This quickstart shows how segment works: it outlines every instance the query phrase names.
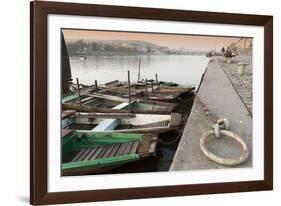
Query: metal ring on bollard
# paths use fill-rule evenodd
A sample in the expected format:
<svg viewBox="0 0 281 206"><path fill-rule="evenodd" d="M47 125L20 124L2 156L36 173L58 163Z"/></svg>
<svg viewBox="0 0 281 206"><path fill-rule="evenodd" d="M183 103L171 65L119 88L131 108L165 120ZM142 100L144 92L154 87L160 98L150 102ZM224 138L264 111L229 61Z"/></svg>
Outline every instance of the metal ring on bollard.
<svg viewBox="0 0 281 206"><path fill-rule="evenodd" d="M247 146L243 139L237 134L234 133L226 130L220 130L221 134L223 134L231 138L232 138L241 144L243 148L243 152L240 156L240 157L236 159L224 158L218 156L208 150L205 144L208 136L216 134L214 130L209 130L202 135L200 139L200 148L204 155L210 159L211 160L219 164L227 166L231 166L238 165L243 163L248 159L249 155L248 147Z"/></svg>

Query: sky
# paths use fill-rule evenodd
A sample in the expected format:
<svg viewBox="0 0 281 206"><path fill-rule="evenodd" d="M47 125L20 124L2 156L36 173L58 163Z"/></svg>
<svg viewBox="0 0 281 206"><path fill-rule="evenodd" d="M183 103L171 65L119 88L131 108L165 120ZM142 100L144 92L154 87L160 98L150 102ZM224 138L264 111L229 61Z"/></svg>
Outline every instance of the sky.
<svg viewBox="0 0 281 206"><path fill-rule="evenodd" d="M92 40L90 39L97 40L138 40L150 42L156 44L160 46L166 46L173 49L185 48L185 49L205 51L209 51L213 49L219 50L223 47L227 47L230 43L239 41L240 37L230 37L208 36L184 35L168 34L146 33L124 32L115 32L88 30L76 30L64 29L63 33L66 40Z"/></svg>

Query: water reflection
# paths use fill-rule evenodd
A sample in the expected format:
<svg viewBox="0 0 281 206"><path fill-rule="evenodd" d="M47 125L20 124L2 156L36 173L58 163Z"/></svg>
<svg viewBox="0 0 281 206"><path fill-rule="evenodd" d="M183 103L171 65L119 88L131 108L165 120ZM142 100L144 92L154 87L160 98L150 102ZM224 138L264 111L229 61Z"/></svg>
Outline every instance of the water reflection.
<svg viewBox="0 0 281 206"><path fill-rule="evenodd" d="M93 84L94 80L98 80L98 83L103 83L117 79L122 80L127 80L127 70L131 70L131 80L136 82L139 63L139 59L141 59L141 78L154 79L157 72L159 81L171 81L186 85L193 85L197 86L206 67L209 59L204 56L178 55L145 55L143 56L90 56L83 60L78 57L71 57L70 60L73 78L78 77L81 83L86 84Z"/></svg>

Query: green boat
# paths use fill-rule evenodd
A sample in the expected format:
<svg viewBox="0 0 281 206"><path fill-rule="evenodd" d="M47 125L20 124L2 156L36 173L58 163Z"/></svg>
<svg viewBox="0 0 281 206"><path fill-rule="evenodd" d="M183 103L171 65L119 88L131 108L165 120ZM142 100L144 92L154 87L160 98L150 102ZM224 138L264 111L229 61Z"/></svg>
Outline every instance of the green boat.
<svg viewBox="0 0 281 206"><path fill-rule="evenodd" d="M99 132L94 132L86 133L69 130L62 130L62 174L65 175L96 174L109 171L119 166L132 162L138 161L154 154L156 148L158 136L157 135L151 134L127 133Z"/></svg>

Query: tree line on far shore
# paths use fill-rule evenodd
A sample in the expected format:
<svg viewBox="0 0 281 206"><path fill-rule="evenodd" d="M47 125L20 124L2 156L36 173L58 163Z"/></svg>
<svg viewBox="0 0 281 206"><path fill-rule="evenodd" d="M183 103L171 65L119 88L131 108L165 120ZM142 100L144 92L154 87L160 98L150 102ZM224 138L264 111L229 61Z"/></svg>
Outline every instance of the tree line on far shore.
<svg viewBox="0 0 281 206"><path fill-rule="evenodd" d="M93 55L138 55L161 54L167 55L174 54L195 54L196 52L189 51L182 49L171 49L167 47L163 46L159 46L155 44L149 42L141 41L128 40L128 41L124 40L108 41L91 41L78 40L74 41L67 41L67 49L70 56Z"/></svg>

